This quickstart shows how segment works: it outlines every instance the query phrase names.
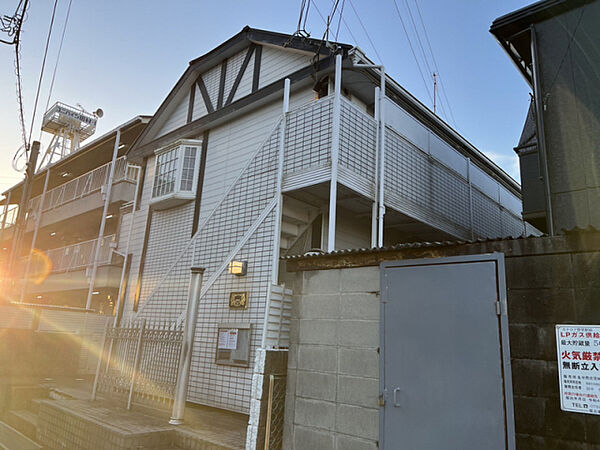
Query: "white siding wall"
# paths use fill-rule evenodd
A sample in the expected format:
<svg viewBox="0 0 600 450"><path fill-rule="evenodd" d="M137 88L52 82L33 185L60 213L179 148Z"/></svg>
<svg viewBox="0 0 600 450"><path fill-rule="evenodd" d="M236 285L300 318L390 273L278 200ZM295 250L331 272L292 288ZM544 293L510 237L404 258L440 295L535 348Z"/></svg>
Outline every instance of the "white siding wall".
<svg viewBox="0 0 600 450"><path fill-rule="evenodd" d="M219 87L221 70L221 65L217 65L206 72L202 74L202 79L204 83L212 104L213 108L216 108L217 104Z"/></svg>
<svg viewBox="0 0 600 450"><path fill-rule="evenodd" d="M189 104L189 90L186 93L176 106L172 114L168 117L164 123L160 128L156 136L159 137L182 126L186 123Z"/></svg>
<svg viewBox="0 0 600 450"><path fill-rule="evenodd" d="M268 46L263 46L262 53L260 72L259 88L266 86L290 74L311 64L312 62L312 56L305 53L300 53L292 50L276 48Z"/></svg>
<svg viewBox="0 0 600 450"><path fill-rule="evenodd" d="M281 102L275 102L249 114L241 117L231 122L210 130L208 141L208 147L206 168L200 214L200 223L206 218L224 195L227 189L238 176L250 157L269 135L281 115L282 107ZM313 100L315 95L311 89L306 89L291 96L290 103L293 108Z"/></svg>
<svg viewBox="0 0 600 450"><path fill-rule="evenodd" d="M252 87L254 67L254 63L256 55L256 52L254 52L250 59L239 85L233 98L233 101L236 101L252 92Z"/></svg>
<svg viewBox="0 0 600 450"><path fill-rule="evenodd" d="M127 301L125 307L125 315L131 314L135 297L135 292L139 271L144 240L147 216L148 216L149 202L151 196L155 157L148 158L145 176L142 189L142 194L140 204L140 208L134 213L134 225L130 245L130 253L133 254L128 284Z"/></svg>

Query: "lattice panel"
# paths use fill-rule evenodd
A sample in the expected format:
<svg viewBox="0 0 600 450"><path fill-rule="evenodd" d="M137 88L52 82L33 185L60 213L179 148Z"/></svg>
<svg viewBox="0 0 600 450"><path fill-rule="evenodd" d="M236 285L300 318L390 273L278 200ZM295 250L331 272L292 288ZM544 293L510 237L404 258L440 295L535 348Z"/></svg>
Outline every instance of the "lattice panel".
<svg viewBox="0 0 600 450"><path fill-rule="evenodd" d="M201 300L198 321L209 325L198 328L195 339L189 390L189 400L213 406L246 413L249 412L253 371L252 367L256 354L256 349L262 344L262 335L266 304L272 266L275 211L272 211L267 218L236 256L234 259L248 261L248 274L244 277L237 277L226 272L221 275ZM215 356L217 333L217 324L222 322L250 322L252 326L250 340L249 368L220 365L215 364ZM228 306L229 292L249 291L249 305L247 310L230 310Z"/></svg>
<svg viewBox="0 0 600 450"><path fill-rule="evenodd" d="M340 145L339 164L370 180L375 179L376 153L376 135L378 127L376 121L346 100L342 98L341 107L341 124Z"/></svg>
<svg viewBox="0 0 600 450"><path fill-rule="evenodd" d="M182 207L153 212L145 264L140 302L143 306L148 297L157 287L167 272L167 277L153 295L151 300L139 316L153 320L176 320L185 307L187 299L192 258L192 248L188 249L174 268L168 273L169 269L177 259L189 241L191 234L194 203L191 202Z"/></svg>
<svg viewBox="0 0 600 450"><path fill-rule="evenodd" d="M332 112L332 98L326 98L315 102L311 103L289 113L287 120L285 142L284 174L288 174L324 166L330 164Z"/></svg>
<svg viewBox="0 0 600 450"><path fill-rule="evenodd" d="M500 210L499 205L476 188L474 186L472 191L473 201L473 226L476 236L487 237L498 237L502 236L502 230Z"/></svg>
<svg viewBox="0 0 600 450"><path fill-rule="evenodd" d="M430 225L448 230L448 226L464 235L471 227L469 182L459 174L407 141L389 128L386 131L386 141L385 182L387 187L386 191L400 197L421 219L425 218ZM518 236L524 231L522 221L516 216L500 206L498 202L492 199L473 186L472 190L473 202L473 227L475 236L487 237Z"/></svg>

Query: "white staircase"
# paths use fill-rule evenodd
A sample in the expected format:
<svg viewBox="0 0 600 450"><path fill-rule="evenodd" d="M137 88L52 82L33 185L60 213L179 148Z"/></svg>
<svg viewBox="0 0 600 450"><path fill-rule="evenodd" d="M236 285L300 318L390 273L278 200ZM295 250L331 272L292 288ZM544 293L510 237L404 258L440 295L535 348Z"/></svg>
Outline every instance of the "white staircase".
<svg viewBox="0 0 600 450"><path fill-rule="evenodd" d="M284 257L291 248L297 244L302 246L301 252L307 251L310 247L310 232L311 224L320 212L318 208L296 199L290 197L284 196L282 212L281 234L280 247L280 255Z"/></svg>

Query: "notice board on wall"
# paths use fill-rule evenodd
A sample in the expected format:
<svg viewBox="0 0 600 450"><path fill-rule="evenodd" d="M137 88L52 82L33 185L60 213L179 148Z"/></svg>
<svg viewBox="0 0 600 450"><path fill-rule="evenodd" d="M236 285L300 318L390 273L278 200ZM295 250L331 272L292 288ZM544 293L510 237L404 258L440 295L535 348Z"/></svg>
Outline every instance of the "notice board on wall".
<svg viewBox="0 0 600 450"><path fill-rule="evenodd" d="M561 409L565 411L590 414L600 415L600 325L556 325L556 336Z"/></svg>

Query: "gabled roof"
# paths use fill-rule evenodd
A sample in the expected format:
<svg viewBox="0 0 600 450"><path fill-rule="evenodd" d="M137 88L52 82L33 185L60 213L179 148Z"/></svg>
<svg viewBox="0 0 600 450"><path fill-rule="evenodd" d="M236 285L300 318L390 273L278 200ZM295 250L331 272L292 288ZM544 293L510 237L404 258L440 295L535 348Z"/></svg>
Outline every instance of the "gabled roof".
<svg viewBox="0 0 600 450"><path fill-rule="evenodd" d="M276 46L313 54L330 55L336 50L342 49L346 51L351 49L352 45L335 42L331 42L331 48L324 44L322 40L257 29L246 26L237 34L207 53L189 62L189 66L154 114L150 122L129 151L134 151L152 139L152 133L163 118L163 114L179 99L194 82L200 74L213 67L218 65L228 58L239 52L252 43Z"/></svg>
<svg viewBox="0 0 600 450"><path fill-rule="evenodd" d="M541 22L562 14L585 4L593 2L598 0L542 0L495 19L490 28L490 31L497 39L529 83L532 84L532 73L528 68L531 63L530 35L528 31L531 25Z"/></svg>

